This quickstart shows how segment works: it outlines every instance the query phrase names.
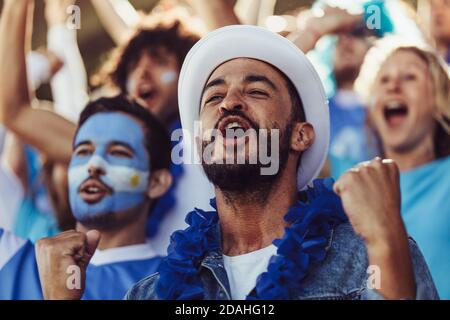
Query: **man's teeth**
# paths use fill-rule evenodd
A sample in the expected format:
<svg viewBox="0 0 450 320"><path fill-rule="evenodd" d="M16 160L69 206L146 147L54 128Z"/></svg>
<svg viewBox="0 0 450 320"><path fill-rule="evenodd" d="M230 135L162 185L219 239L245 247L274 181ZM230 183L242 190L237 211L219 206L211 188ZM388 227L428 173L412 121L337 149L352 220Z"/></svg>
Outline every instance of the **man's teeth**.
<svg viewBox="0 0 450 320"><path fill-rule="evenodd" d="M86 190L90 193L96 193L100 191L100 189L96 187L90 187Z"/></svg>
<svg viewBox="0 0 450 320"><path fill-rule="evenodd" d="M237 122L231 122L233 123L229 123L226 127L226 129L242 129L242 126Z"/></svg>

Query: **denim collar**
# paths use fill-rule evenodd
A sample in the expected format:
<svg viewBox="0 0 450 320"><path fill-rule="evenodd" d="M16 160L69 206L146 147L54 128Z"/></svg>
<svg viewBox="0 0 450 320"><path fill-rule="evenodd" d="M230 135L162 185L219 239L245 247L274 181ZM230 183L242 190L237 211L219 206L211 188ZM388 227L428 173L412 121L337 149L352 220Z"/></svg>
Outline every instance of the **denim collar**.
<svg viewBox="0 0 450 320"><path fill-rule="evenodd" d="M218 285L224 290L227 295L227 299L231 300L231 291L227 273L224 266L223 253L220 248L217 250L211 251L206 254L201 263L201 267L206 269L210 271L216 280ZM326 253L328 253L332 245L334 233L335 228L332 228L328 236L328 244L325 249ZM219 223L217 227L216 233L216 239L221 239L221 228Z"/></svg>

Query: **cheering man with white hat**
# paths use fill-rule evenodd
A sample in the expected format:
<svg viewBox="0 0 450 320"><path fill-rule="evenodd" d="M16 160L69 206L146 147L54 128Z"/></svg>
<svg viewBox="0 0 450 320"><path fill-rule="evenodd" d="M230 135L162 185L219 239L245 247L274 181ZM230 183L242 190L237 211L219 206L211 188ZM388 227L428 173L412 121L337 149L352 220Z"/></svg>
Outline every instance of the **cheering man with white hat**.
<svg viewBox="0 0 450 320"><path fill-rule="evenodd" d="M377 159L354 168L335 183L330 180L315 180L326 158L329 136L329 119L327 101L317 73L302 52L286 39L262 28L250 26L230 26L212 32L195 45L185 60L179 80L179 101L183 129L195 138L197 153L201 155L203 169L215 188L216 199L211 200L211 211L193 210L186 218L189 227L172 235L168 253L157 273L142 280L128 292L126 299L215 300L234 299L436 299L437 294L428 269L416 244L408 238L401 219L398 168L392 161ZM261 155L262 148L271 150L270 157L278 162L276 172L267 173L261 159L250 161ZM195 123L200 120L200 132L194 132ZM246 160L236 163L236 159Z"/></svg>

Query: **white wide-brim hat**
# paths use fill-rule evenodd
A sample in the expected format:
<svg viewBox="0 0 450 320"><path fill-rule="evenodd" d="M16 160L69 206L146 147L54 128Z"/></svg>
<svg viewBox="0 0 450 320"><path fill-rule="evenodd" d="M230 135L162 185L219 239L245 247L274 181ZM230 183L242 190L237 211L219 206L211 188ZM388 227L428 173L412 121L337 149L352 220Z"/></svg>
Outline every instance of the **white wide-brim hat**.
<svg viewBox="0 0 450 320"><path fill-rule="evenodd" d="M328 103L320 78L307 57L290 41L279 35L261 27L242 25L236 25L220 28L210 33L203 38L190 50L183 64L179 79L178 95L181 121L183 129L194 135L194 122L199 120L200 107L203 89L213 71L223 63L236 58L251 58L263 61L277 68L287 76L295 86L302 100L307 123L311 123L315 131L315 140L311 147L303 154L297 173L297 184L298 190L302 190L317 177L326 159L329 143L330 125Z"/></svg>

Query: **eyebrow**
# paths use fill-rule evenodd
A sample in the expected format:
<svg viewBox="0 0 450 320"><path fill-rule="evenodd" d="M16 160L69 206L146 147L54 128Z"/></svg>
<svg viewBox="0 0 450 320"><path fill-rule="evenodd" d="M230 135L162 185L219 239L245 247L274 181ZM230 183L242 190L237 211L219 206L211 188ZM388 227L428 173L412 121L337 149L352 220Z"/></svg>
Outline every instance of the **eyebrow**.
<svg viewBox="0 0 450 320"><path fill-rule="evenodd" d="M254 74L250 74L245 77L244 80L245 83L249 83L262 82L268 85L273 89L277 91L278 89L274 83L268 78L266 76ZM209 89L215 86L217 86L225 84L225 81L223 77L221 77L211 81L205 86L203 90L202 95Z"/></svg>
<svg viewBox="0 0 450 320"><path fill-rule="evenodd" d="M273 89L277 91L278 90L274 83L269 79L265 76L261 75L250 74L252 75L247 75L244 80L245 83L247 83L262 82L268 85Z"/></svg>
<svg viewBox="0 0 450 320"><path fill-rule="evenodd" d="M135 151L133 147L127 143L119 141L113 140L115 141L111 141L108 145L108 147L115 146L120 146L124 147L128 149L132 152L135 153ZM90 145L94 144L90 141L89 141L85 140L87 141L82 141L78 143L78 144L74 146L74 150L81 146L86 145Z"/></svg>
<svg viewBox="0 0 450 320"><path fill-rule="evenodd" d="M92 145L92 142L91 142L87 140L83 141L82 141L75 145L74 146L73 148L74 150L79 147L85 145Z"/></svg>
<svg viewBox="0 0 450 320"><path fill-rule="evenodd" d="M134 153L135 153L135 151L133 147L127 143L120 141L113 141L109 143L109 147L114 146L120 146L124 147L128 149Z"/></svg>
<svg viewBox="0 0 450 320"><path fill-rule="evenodd" d="M223 77L219 77L221 78L217 78L211 81L205 86L203 90L202 95L203 96L206 91L211 88L215 86L217 86L225 84L225 81Z"/></svg>

